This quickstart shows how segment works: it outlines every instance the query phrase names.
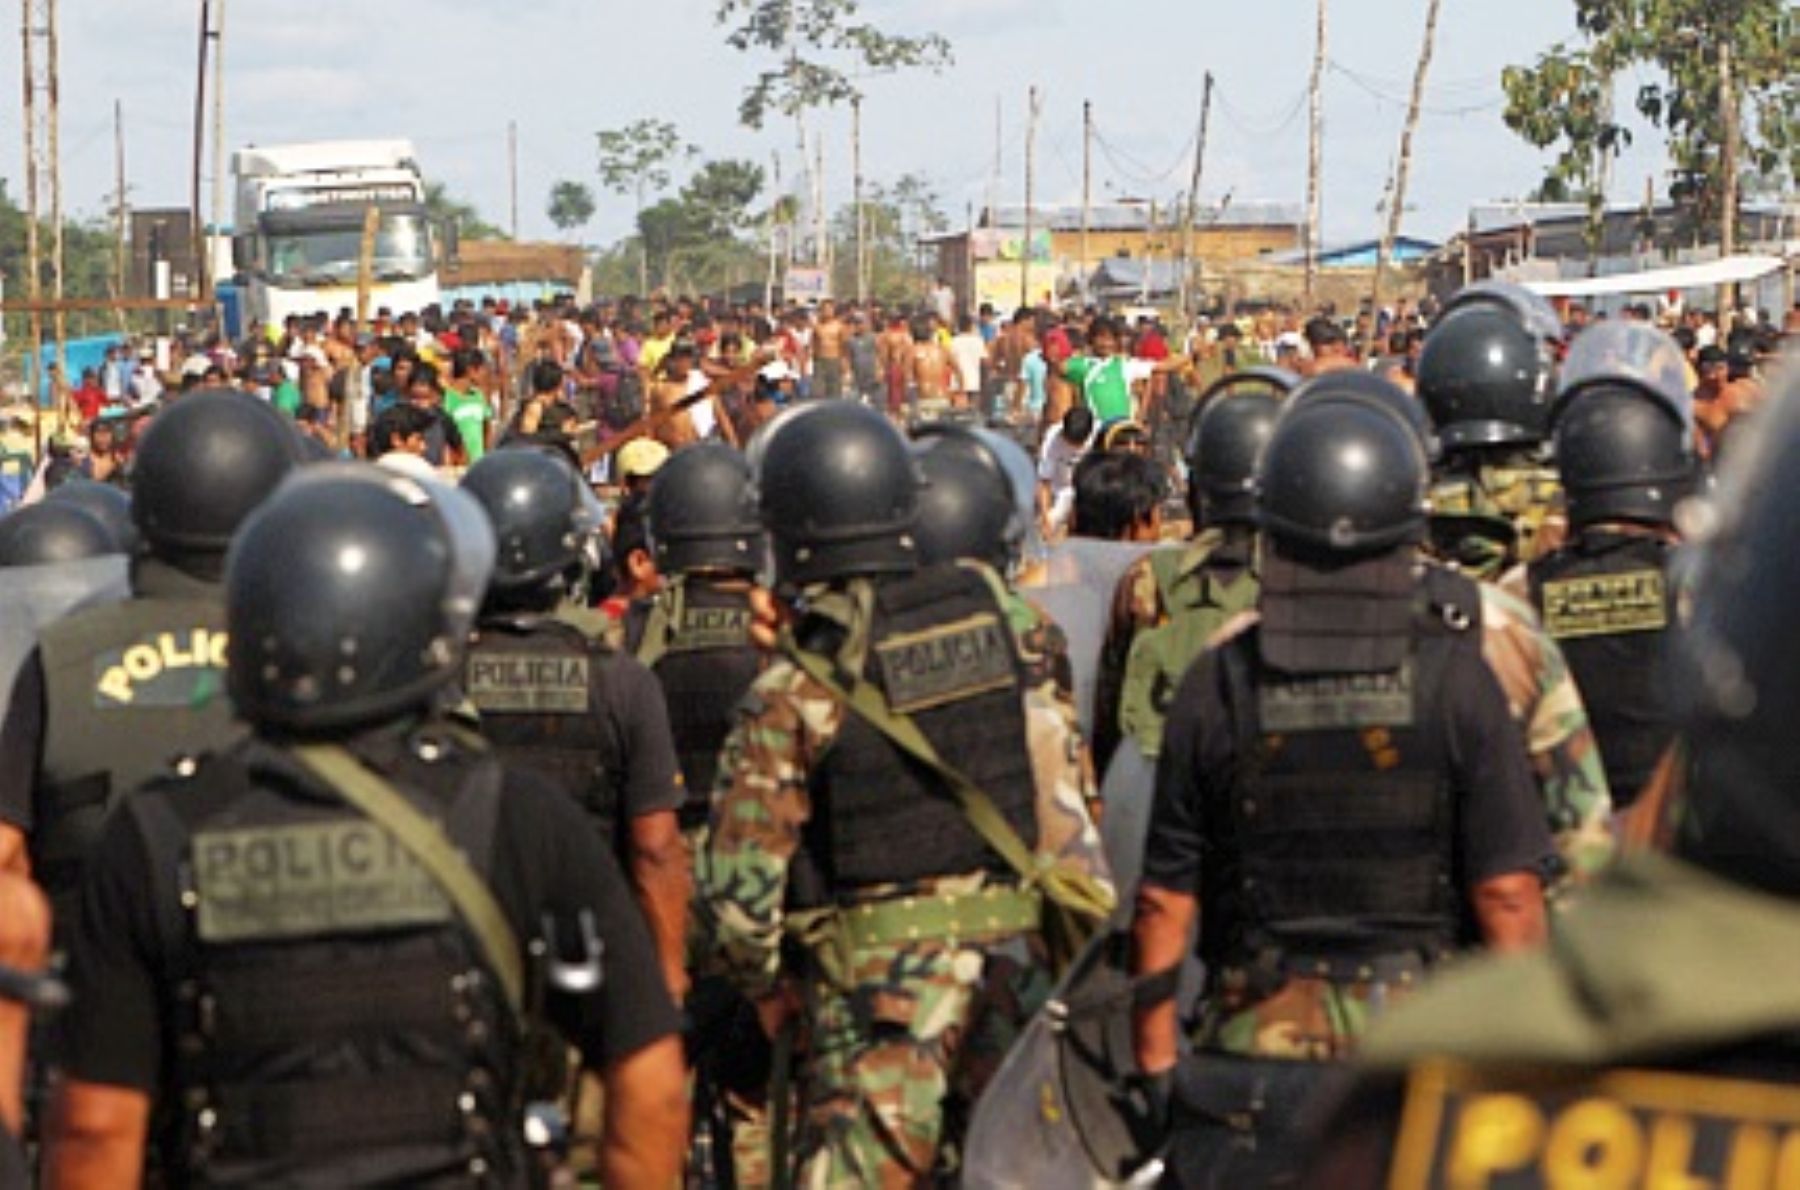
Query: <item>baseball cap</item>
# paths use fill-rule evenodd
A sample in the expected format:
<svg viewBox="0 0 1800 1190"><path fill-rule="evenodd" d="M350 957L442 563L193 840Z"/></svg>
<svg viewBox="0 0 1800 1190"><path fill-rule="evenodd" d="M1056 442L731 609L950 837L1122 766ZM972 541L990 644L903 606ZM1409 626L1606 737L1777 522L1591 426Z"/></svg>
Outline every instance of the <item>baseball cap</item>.
<svg viewBox="0 0 1800 1190"><path fill-rule="evenodd" d="M618 464L621 477L625 479L650 477L655 475L670 456L668 448L663 444L652 439L638 439L625 445L618 453Z"/></svg>

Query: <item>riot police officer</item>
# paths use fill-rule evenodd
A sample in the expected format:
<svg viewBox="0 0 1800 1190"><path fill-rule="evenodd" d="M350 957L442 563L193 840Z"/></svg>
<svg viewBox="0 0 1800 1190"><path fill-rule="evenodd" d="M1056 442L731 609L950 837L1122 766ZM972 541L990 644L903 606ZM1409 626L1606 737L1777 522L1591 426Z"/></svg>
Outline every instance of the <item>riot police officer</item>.
<svg viewBox="0 0 1800 1190"><path fill-rule="evenodd" d="M132 599L83 609L46 628L16 679L0 740L0 855L29 836L32 868L65 923L86 851L109 804L180 754L222 746L242 734L222 689L227 640L219 587L227 547L238 525L298 463L298 439L274 409L238 391L216 390L187 394L158 415L136 450L131 511L145 548L132 564Z"/></svg>
<svg viewBox="0 0 1800 1190"><path fill-rule="evenodd" d="M1540 877L1551 850L1521 738L1481 653L1478 594L1469 580L1418 563L1415 549L1425 529L1426 459L1413 430L1380 403L1348 393L1314 399L1280 420L1257 466L1257 512L1265 536L1257 620L1201 656L1183 681L1167 718L1134 928L1134 971L1149 979L1178 965L1199 911L1206 982L1195 1055L1179 1066L1176 1009L1170 989L1138 1013L1136 1039L1141 1071L1175 1085L1169 1173L1178 1185L1262 1185L1293 1172L1297 1158L1293 1116L1329 1061L1350 1054L1369 1019L1412 988L1444 957L1477 942L1508 950L1540 941L1546 928Z"/></svg>
<svg viewBox="0 0 1800 1190"><path fill-rule="evenodd" d="M481 731L503 759L547 778L581 804L632 879L656 942L670 990L679 999L686 992L684 949L691 870L676 818L683 794L666 711L655 681L639 663L596 640L569 613L569 597L583 585L587 542L600 526L600 512L579 475L563 458L541 447L519 446L493 451L468 470L462 485L487 513L497 536L500 554L468 657L462 690L481 718Z"/></svg>
<svg viewBox="0 0 1800 1190"><path fill-rule="evenodd" d="M520 1050L537 1001L608 1081L608 1131L602 1166L610 1184L666 1184L677 1173L684 1112L676 1013L654 973L653 951L616 866L572 803L531 775L503 768L481 741L449 723L437 709L462 670L464 642L494 558L493 536L475 503L453 490L350 463L300 473L247 525L232 552L226 584L230 695L253 733L219 753L188 759L120 804L97 842L72 940L68 1073L50 1155L53 1184L134 1184L152 1139L166 1173L181 1185L525 1184ZM527 941L542 938L553 957L529 970ZM581 974L555 974L562 961L585 965Z"/></svg>
<svg viewBox="0 0 1800 1190"><path fill-rule="evenodd" d="M79 508L98 519L115 537L123 553L134 554L139 551L140 539L132 517L130 496L124 489L113 484L80 479L59 485L47 493L43 502L49 504L68 504ZM305 437L302 442L317 440Z"/></svg>
<svg viewBox="0 0 1800 1190"><path fill-rule="evenodd" d="M1390 1014L1368 1040L1361 1083L1335 1114L1311 1183L1343 1187L1544 1184L1600 1171L1614 1185L1650 1185L1671 1177L1693 1185L1786 1186L1794 1177L1791 1103L1800 1078L1800 1005L1792 991L1800 970L1800 755L1792 730L1800 700L1800 642L1792 612L1800 587L1800 531L1790 497L1800 478L1800 384L1791 376L1785 390L1768 405L1720 487L1718 531L1701 544L1691 622L1676 643L1675 712L1685 743L1684 789L1675 802L1672 854L1643 850L1614 865L1558 923L1556 945L1537 953L1477 963ZM1633 398L1664 417L1661 399L1636 392Z"/></svg>
<svg viewBox="0 0 1800 1190"><path fill-rule="evenodd" d="M1620 322L1595 327L1577 340L1565 364L1554 424L1557 462L1567 497L1571 539L1562 549L1529 565L1529 597L1566 656L1589 707L1616 804L1627 809L1649 780L1674 734L1669 707L1671 690L1662 662L1676 624L1676 585L1670 573L1678 536L1674 521L1678 504L1692 494L1696 475L1692 410L1680 349L1671 339L1648 325Z"/></svg>
<svg viewBox="0 0 1800 1190"><path fill-rule="evenodd" d="M762 655L751 640L755 580L765 563L766 549L750 485L750 469L741 452L719 443L699 443L674 454L658 471L648 495L648 530L656 568L664 579L659 593L630 607L625 626L625 649L656 676L665 699L687 795L680 814L682 829L690 834L705 825L719 750L729 729L732 710L762 667Z"/></svg>
<svg viewBox="0 0 1800 1190"><path fill-rule="evenodd" d="M0 568L59 565L123 552L121 545L113 533L100 520L75 505L41 502L16 511L0 520Z"/></svg>
<svg viewBox="0 0 1800 1190"><path fill-rule="evenodd" d="M699 898L723 962L744 993L761 1002L772 1025L803 1010L808 1027L807 1105L797 1152L802 1181L817 1184L914 1184L930 1179L953 1150L960 1119L1006 1041L1006 1014L975 1015L991 987L1031 984L1048 900L1082 922L1104 914L1111 898L1072 738L1024 682L998 576L972 563L920 568L915 537L920 475L903 438L881 414L849 402L823 402L783 415L754 447L760 513L771 540L777 588L799 611L777 658L754 683L723 749L708 842L698 865ZM805 953L804 967L784 966L784 934Z"/></svg>
<svg viewBox="0 0 1800 1190"><path fill-rule="evenodd" d="M1256 464L1269 438L1284 397L1298 382L1291 374L1272 368L1233 374L1217 381L1203 394L1184 451L1188 477L1188 503L1195 534L1187 546L1158 549L1134 563L1121 579L1114 595L1097 687L1094 749L1097 768L1105 772L1122 738L1132 738L1144 758L1153 762L1160 749L1163 719L1176 685L1210 638L1234 616L1254 606L1256 595L1253 480Z"/></svg>
<svg viewBox="0 0 1800 1190"><path fill-rule="evenodd" d="M1560 534L1556 519L1559 497L1556 474L1543 457L1563 336L1560 320L1546 299L1508 282L1481 282L1456 293L1425 340L1418 366L1417 391L1434 421L1443 450L1432 492L1432 541L1439 556L1481 579L1497 579L1518 561L1528 561L1555 545Z"/></svg>

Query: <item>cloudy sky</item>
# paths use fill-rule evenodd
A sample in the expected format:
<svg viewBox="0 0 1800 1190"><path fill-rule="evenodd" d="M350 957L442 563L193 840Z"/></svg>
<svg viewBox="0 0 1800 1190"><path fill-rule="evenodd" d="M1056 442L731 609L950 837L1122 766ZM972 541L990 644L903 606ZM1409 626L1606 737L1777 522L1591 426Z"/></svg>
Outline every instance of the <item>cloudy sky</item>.
<svg viewBox="0 0 1800 1190"><path fill-rule="evenodd" d="M554 235L544 212L547 189L559 177L594 181L594 132L648 115L670 119L709 154L768 159L777 150L790 177L796 165L792 127L755 134L736 125L737 98L760 64L725 47L708 0L453 0L226 0L226 145L305 139L406 136L417 142L424 167L499 223L507 222L506 126L518 122L522 234ZM990 190L996 96L1004 113L1002 201L1022 200L1025 93L1035 83L1043 94L1037 189L1044 200L1079 200L1082 99L1093 100L1102 144L1095 152L1096 195L1170 195L1184 188L1205 70L1218 84L1203 195L1300 201L1305 185L1305 89L1312 42L1313 0L1228 4L1191 0L864 0L867 12L896 29L936 29L953 40L957 64L947 72L874 79L865 86L864 172L876 180L920 170L931 177L956 221ZM62 5L64 202L79 215L99 214L112 187L111 114L115 97L124 104L131 200L142 207L186 202L199 0L66 0ZM1519 196L1539 180L1540 157L1503 128L1498 72L1572 32L1570 0L1453 0L1446 4L1417 149L1408 231L1441 239L1461 224L1470 200ZM1325 233L1331 241L1374 235L1422 27L1424 0L1333 0L1332 70L1326 84ZM848 113L824 117L832 194L849 196ZM1659 161L1655 137L1643 135L1620 168L1618 198L1636 198ZM606 196L586 239L610 241L630 225L629 201ZM17 99L0 110L0 145L20 145ZM0 173L19 194L20 151L0 155ZM18 95L16 50L0 86Z"/></svg>

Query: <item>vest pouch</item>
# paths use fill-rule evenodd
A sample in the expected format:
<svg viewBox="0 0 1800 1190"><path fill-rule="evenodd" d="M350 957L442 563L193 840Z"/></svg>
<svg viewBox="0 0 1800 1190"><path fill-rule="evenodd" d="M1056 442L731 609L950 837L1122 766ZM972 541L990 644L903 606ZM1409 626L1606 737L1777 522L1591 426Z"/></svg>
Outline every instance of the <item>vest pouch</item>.
<svg viewBox="0 0 1800 1190"><path fill-rule="evenodd" d="M1281 1184L1296 1173L1305 1153L1303 1122L1308 1100L1333 1067L1324 1063L1257 1059L1201 1051L1185 1056L1177 1067L1171 1110L1171 1139L1165 1161L1172 1183L1178 1186L1232 1188Z"/></svg>

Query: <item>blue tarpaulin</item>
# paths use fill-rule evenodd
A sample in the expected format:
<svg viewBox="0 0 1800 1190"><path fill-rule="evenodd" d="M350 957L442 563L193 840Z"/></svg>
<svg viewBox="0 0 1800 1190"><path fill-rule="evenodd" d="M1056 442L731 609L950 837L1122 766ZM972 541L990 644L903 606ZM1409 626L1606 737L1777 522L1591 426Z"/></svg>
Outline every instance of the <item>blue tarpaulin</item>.
<svg viewBox="0 0 1800 1190"><path fill-rule="evenodd" d="M70 387L76 386L83 371L89 368L99 370L103 364L107 350L112 347L124 345L125 339L117 333L87 338L67 340L65 349L68 371L67 381ZM52 404L49 367L58 361L55 343L46 343L41 351L38 390L38 405L47 409Z"/></svg>

